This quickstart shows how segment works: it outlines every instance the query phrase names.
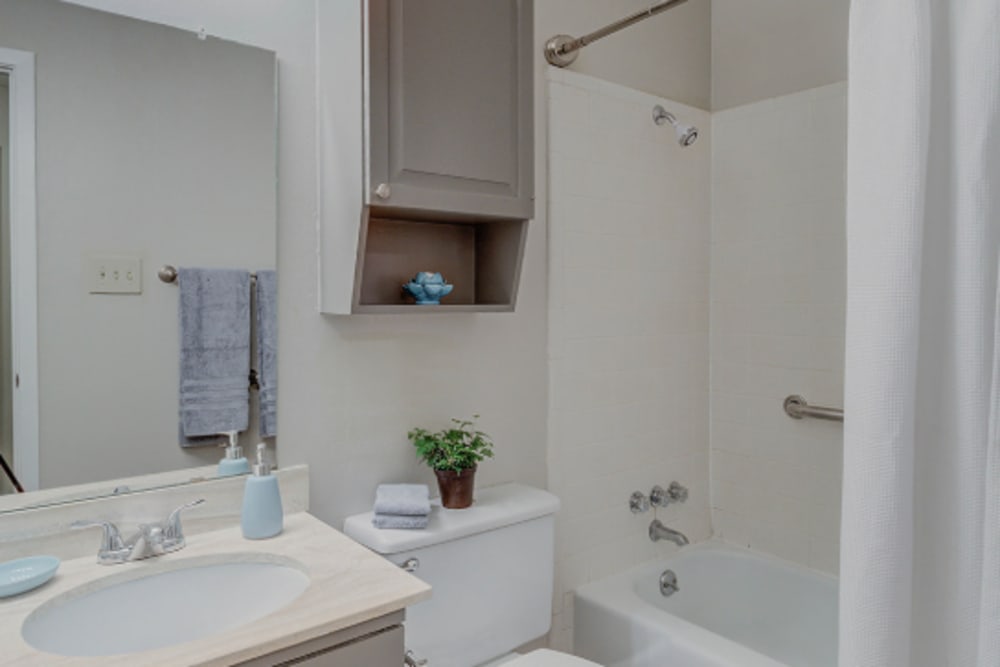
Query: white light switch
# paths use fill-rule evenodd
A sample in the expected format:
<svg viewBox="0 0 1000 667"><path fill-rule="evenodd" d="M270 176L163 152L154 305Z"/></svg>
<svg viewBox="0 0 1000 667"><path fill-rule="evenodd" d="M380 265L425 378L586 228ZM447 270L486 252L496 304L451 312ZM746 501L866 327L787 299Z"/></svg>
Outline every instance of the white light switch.
<svg viewBox="0 0 1000 667"><path fill-rule="evenodd" d="M93 294L142 294L141 271L141 259L136 257L106 256L91 256L86 258L86 268L88 276L89 292Z"/></svg>

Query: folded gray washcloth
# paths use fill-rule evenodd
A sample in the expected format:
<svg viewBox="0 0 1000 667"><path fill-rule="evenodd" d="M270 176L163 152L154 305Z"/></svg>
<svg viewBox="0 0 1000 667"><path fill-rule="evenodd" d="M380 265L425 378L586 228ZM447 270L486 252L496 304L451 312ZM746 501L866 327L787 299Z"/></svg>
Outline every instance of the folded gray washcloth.
<svg viewBox="0 0 1000 667"><path fill-rule="evenodd" d="M277 435L276 420L277 388L277 340L278 330L277 307L277 276L275 270L261 270L257 272L256 289L256 344L259 391L258 395L260 418L260 437L273 437Z"/></svg>
<svg viewBox="0 0 1000 667"><path fill-rule="evenodd" d="M180 429L183 438L193 438L226 432L247 430L249 418L250 317L250 277L248 271L242 270L181 268L178 272L180 341ZM182 446L192 446L195 442L182 440Z"/></svg>
<svg viewBox="0 0 1000 667"><path fill-rule="evenodd" d="M381 484L377 487L374 508L375 514L390 515L425 516L430 513L429 491L428 486L423 484Z"/></svg>
<svg viewBox="0 0 1000 667"><path fill-rule="evenodd" d="M372 525L379 529L423 529L427 527L429 522L429 516L425 515L422 516L404 515L374 514L372 521Z"/></svg>

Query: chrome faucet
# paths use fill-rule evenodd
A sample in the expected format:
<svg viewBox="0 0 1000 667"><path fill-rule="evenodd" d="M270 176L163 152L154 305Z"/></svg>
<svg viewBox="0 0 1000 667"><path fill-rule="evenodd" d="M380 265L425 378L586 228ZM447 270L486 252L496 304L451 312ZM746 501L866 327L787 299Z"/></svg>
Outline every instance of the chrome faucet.
<svg viewBox="0 0 1000 667"><path fill-rule="evenodd" d="M668 540L680 547L689 544L688 538L682 533L667 527L658 519L654 519L650 524L648 533L651 540L655 542L661 540Z"/></svg>
<svg viewBox="0 0 1000 667"><path fill-rule="evenodd" d="M102 538L97 557L98 564L108 565L144 559L179 550L186 545L179 514L184 510L204 503L205 499L199 499L178 507L172 511L164 522L153 524L141 524L135 534L127 539L123 539L116 525L108 521L78 521L71 524L70 528L77 529L99 527L103 529Z"/></svg>

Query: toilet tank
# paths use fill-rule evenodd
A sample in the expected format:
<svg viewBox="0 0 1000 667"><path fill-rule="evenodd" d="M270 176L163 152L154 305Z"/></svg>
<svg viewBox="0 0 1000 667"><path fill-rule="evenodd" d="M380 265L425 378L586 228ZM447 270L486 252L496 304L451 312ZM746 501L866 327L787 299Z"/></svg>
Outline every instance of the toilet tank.
<svg viewBox="0 0 1000 667"><path fill-rule="evenodd" d="M407 609L405 629L406 646L420 659L428 659L428 667L472 667L497 657L548 633L551 621L554 557L554 515L560 505L557 497L547 492L520 484L508 484L477 490L474 506L461 510L444 509L434 500L429 526L423 530L378 530L371 525L371 512L347 518L344 533L400 566L413 558L419 563L412 573L432 586L432 597Z"/></svg>

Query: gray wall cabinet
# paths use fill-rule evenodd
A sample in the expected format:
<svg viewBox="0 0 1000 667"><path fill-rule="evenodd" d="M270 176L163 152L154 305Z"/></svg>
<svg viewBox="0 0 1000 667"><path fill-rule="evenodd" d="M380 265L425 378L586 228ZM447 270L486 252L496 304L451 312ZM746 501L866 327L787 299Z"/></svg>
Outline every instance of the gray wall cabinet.
<svg viewBox="0 0 1000 667"><path fill-rule="evenodd" d="M473 219L488 218L527 219L533 216L533 123L532 0L369 0L367 17L369 108L367 121L368 203L397 219L403 214L425 218L449 214Z"/></svg>
<svg viewBox="0 0 1000 667"><path fill-rule="evenodd" d="M319 229L320 311L328 314L511 311L515 307L528 221L534 214L533 49L533 0L367 0L317 4L321 134L319 148L322 176ZM437 306L416 306L400 287L420 271L441 272L455 290ZM357 69L341 66L361 58Z"/></svg>

